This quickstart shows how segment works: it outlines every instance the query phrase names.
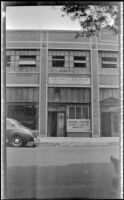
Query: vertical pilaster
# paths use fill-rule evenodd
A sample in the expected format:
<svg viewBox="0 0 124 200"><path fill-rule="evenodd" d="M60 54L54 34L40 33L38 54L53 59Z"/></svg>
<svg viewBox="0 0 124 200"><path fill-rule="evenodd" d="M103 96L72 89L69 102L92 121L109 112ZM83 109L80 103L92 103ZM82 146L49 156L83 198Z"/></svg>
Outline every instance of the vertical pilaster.
<svg viewBox="0 0 124 200"><path fill-rule="evenodd" d="M7 153L6 136L6 50L5 52L6 46L6 2L3 1L1 4L1 87L1 107L1 199L7 199Z"/></svg>
<svg viewBox="0 0 124 200"><path fill-rule="evenodd" d="M92 36L91 39L91 79L92 83L91 88L92 106L92 137L99 137L100 135L100 117L99 100L99 74L98 57L98 49L97 36Z"/></svg>
<svg viewBox="0 0 124 200"><path fill-rule="evenodd" d="M48 55L47 38L47 32L41 32L41 43L40 60L40 76L39 93L39 136L47 136L47 73Z"/></svg>

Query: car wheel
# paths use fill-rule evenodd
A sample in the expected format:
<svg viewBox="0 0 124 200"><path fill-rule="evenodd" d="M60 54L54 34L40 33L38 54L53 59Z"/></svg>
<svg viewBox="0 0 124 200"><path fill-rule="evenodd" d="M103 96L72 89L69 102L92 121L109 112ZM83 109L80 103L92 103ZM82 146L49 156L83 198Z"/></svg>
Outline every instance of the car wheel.
<svg viewBox="0 0 124 200"><path fill-rule="evenodd" d="M20 136L16 135L12 137L11 140L11 145L14 147L19 147L23 146L24 143L22 138Z"/></svg>

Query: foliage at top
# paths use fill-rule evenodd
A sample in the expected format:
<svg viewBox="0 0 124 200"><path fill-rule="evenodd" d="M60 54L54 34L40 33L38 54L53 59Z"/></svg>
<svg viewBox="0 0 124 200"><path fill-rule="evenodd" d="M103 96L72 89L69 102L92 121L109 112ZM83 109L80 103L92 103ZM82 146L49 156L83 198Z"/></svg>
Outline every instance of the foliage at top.
<svg viewBox="0 0 124 200"><path fill-rule="evenodd" d="M118 33L119 20L118 11L118 6L113 4L105 3L104 1L102 2L99 3L101 4L91 5L79 3L71 4L71 3L64 5L61 9L64 13L62 16L68 15L72 20L78 20L79 23L81 27L81 31L78 33L76 37L87 35L89 37L94 34L97 35L99 31L103 28L105 29L106 28L111 30L115 33Z"/></svg>

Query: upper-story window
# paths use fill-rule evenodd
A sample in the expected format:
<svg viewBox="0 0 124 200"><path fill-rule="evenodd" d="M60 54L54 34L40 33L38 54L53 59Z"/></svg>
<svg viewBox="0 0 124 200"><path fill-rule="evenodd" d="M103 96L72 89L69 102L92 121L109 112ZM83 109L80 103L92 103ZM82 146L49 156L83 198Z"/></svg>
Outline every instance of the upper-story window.
<svg viewBox="0 0 124 200"><path fill-rule="evenodd" d="M86 57L84 56L74 56L74 67L86 67Z"/></svg>
<svg viewBox="0 0 124 200"><path fill-rule="evenodd" d="M65 60L64 56L52 56L52 66L55 67L64 67L64 64Z"/></svg>
<svg viewBox="0 0 124 200"><path fill-rule="evenodd" d="M9 67L10 67L11 59L12 58L8 55L7 57L6 55L6 66Z"/></svg>
<svg viewBox="0 0 124 200"><path fill-rule="evenodd" d="M36 56L31 56L33 55L29 56L20 56L19 66L23 67L24 65L24 67L27 66L36 67Z"/></svg>
<svg viewBox="0 0 124 200"><path fill-rule="evenodd" d="M117 68L117 57L102 57L101 59L102 63L102 67L105 68Z"/></svg>

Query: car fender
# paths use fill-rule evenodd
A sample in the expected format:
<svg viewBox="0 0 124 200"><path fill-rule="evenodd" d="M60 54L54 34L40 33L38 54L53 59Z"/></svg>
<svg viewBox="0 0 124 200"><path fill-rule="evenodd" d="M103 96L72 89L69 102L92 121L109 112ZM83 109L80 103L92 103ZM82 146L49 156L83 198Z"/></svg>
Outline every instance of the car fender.
<svg viewBox="0 0 124 200"><path fill-rule="evenodd" d="M24 141L29 140L27 139L31 137L31 136L27 134L20 131L18 131L14 130L16 131L11 131L11 133L9 135L9 141L11 141L12 137L16 135L20 136Z"/></svg>

